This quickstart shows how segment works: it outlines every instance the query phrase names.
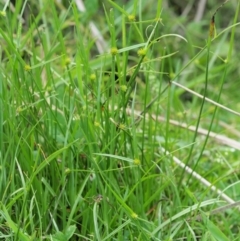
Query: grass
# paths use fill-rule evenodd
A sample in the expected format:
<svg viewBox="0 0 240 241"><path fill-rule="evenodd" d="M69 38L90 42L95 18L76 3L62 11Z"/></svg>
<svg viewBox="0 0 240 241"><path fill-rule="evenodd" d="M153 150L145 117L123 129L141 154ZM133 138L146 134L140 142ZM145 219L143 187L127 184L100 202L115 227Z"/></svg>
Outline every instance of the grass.
<svg viewBox="0 0 240 241"><path fill-rule="evenodd" d="M216 33L209 36L209 24L218 6L210 0L210 9L200 22L193 22L191 14L179 16L162 1L142 1L132 0L125 3L118 1L86 1L85 10L73 1L42 1L36 2L19 0L14 5L9 1L1 4L0 39L1 43L0 100L0 165L1 169L0 180L0 238L7 241L14 240L28 241L33 240L122 240L238 240L239 206L239 134L238 130L240 112L238 71L239 1L228 1L215 14Z"/></svg>

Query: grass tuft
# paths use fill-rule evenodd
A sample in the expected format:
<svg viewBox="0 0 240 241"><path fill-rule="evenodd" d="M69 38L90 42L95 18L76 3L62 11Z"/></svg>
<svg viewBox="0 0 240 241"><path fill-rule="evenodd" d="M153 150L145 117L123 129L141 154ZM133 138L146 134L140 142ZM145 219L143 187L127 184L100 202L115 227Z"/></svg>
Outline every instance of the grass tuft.
<svg viewBox="0 0 240 241"><path fill-rule="evenodd" d="M95 1L38 1L7 1L1 5L0 18L1 65L0 80L0 239L11 241L49 240L53 241L78 240L225 240L237 240L239 217L239 142L239 77L237 40L239 36L239 1L226 1L218 6L211 0L208 6L204 6L205 12L198 22L194 16L196 7L199 19L200 6L186 1L173 7L171 1Z"/></svg>

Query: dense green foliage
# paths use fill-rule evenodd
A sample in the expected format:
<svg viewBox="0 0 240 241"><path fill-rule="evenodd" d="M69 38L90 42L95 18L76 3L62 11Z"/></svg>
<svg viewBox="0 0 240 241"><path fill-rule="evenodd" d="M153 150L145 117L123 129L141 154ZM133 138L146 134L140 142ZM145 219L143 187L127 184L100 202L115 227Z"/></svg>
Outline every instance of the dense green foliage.
<svg viewBox="0 0 240 241"><path fill-rule="evenodd" d="M33 240L120 240L239 240L239 178L238 169L240 157L239 128L240 107L239 102L239 48L237 44L240 35L239 24L239 1L228 1L223 5L212 0L204 7L205 12L199 19L195 19L203 1L191 1L133 0L125 1L97 0L85 1L85 8L80 5L84 1L19 0L14 2L1 3L0 40L1 44L0 99L0 239L28 241ZM212 26L215 19L215 28L210 37L209 30Z"/></svg>

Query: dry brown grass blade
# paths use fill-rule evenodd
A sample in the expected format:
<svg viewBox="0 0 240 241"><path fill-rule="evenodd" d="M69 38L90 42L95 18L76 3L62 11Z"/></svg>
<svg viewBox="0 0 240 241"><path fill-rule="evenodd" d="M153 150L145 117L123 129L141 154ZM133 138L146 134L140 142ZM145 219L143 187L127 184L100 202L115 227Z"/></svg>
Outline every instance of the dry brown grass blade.
<svg viewBox="0 0 240 241"><path fill-rule="evenodd" d="M211 131L210 133L209 131L209 137L210 137L216 141L217 143L228 146L237 150L240 150L240 142L237 141L227 137L223 135L221 135ZM186 129L194 132L196 131L196 127L194 126L188 125L185 123L181 123L175 120L171 120L170 118L169 122L170 124ZM151 117L149 114L146 114L146 117L149 118L151 118L150 117L159 122L166 122L166 120L164 117L152 114L151 113ZM207 136L206 135L208 134L208 130L202 128L198 128L198 134ZM134 115L138 118L142 118L142 112L134 110ZM132 112L132 110L131 109L127 109L127 112L130 116Z"/></svg>
<svg viewBox="0 0 240 241"><path fill-rule="evenodd" d="M162 153L165 153L165 155L170 156L175 163L182 168L193 177L198 180L202 184L208 188L212 191L216 193L224 200L230 204L235 204L236 202L222 191L222 190L219 189L207 180L192 169L184 163L178 159L178 158L174 156L169 152L163 148L161 148Z"/></svg>
<svg viewBox="0 0 240 241"><path fill-rule="evenodd" d="M101 33L96 26L93 21L90 21L89 23L89 27L93 37L95 40L96 45L99 52L99 54L103 54L106 51L107 45ZM76 5L79 11L83 12L87 11L86 10L85 6L82 0L75 0Z"/></svg>

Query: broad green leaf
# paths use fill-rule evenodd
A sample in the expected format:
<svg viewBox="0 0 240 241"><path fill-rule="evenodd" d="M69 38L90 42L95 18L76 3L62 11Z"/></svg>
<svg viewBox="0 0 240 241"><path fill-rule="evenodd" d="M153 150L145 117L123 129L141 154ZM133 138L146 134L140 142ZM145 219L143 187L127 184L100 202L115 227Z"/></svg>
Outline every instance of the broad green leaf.
<svg viewBox="0 0 240 241"><path fill-rule="evenodd" d="M209 220L207 220L207 225L206 225L209 231L214 238L218 241L230 241L225 235L214 223Z"/></svg>

